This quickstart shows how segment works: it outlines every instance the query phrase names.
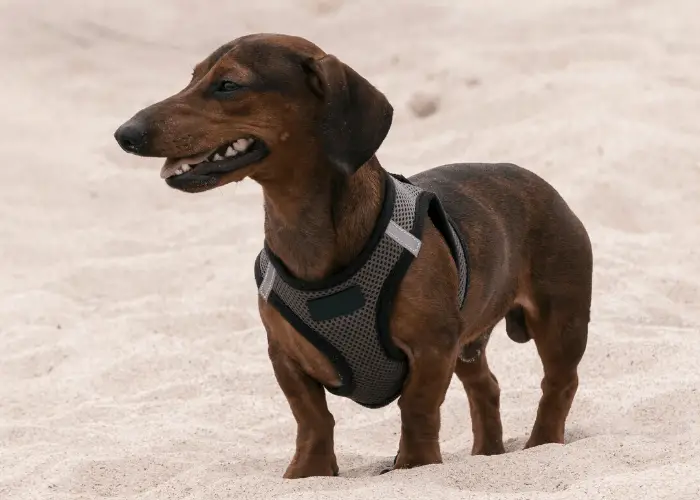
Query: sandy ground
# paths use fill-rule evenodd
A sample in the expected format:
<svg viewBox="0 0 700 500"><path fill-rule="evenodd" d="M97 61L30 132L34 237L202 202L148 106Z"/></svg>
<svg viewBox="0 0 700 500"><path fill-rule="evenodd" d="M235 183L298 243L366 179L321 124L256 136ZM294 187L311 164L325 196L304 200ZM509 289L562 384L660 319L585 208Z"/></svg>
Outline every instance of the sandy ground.
<svg viewBox="0 0 700 500"><path fill-rule="evenodd" d="M236 1L134 0L20 0L0 2L0 149L4 164L0 193L0 499L322 499L415 498L454 499L700 499L700 284L700 118L700 8L696 0L398 1L318 0ZM191 67L222 43L257 30L304 35L351 65L385 92L396 108L394 127L378 155L387 169L406 174L451 161L511 161L531 169L555 185L588 227L595 249L594 301L589 347L581 369L581 386L568 421L567 443L521 451L535 417L541 370L533 345L515 345L499 326L490 346L491 365L500 380L507 455L471 458L471 431L465 395L455 379L443 408L443 465L377 476L393 457L400 425L396 405L373 411L333 397L341 478L283 481L280 477L292 454L295 424L273 376L256 307L253 260L263 241L261 192L252 181L192 197L169 189L158 176L160 162L123 155L111 137L114 129L140 107L179 90L189 79ZM412 101L439 97L436 114L420 119L411 110Z"/></svg>

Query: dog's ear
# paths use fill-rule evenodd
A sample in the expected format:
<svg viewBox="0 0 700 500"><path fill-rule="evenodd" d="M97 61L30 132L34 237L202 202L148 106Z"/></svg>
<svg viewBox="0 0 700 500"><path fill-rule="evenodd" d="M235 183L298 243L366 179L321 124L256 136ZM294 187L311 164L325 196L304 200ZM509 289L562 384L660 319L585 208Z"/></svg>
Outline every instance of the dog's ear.
<svg viewBox="0 0 700 500"><path fill-rule="evenodd" d="M321 145L332 166L350 176L375 154L385 138L392 123L393 108L383 94L359 74L332 55L326 55L322 58L309 60L304 63L311 89L323 101L319 127Z"/></svg>

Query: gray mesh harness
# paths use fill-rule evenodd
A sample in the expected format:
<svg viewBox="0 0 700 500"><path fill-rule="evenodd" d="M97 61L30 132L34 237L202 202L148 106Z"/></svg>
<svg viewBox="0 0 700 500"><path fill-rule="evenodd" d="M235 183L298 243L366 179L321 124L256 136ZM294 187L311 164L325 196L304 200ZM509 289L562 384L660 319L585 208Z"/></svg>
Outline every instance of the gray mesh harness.
<svg viewBox="0 0 700 500"><path fill-rule="evenodd" d="M446 239L459 272L459 294L455 299L461 309L468 286L468 266L466 248L459 232L445 211L436 195L412 184L400 175L389 175L386 183L384 201L378 221L366 246L353 263L338 274L318 282L306 282L293 277L266 244L256 260L255 275L260 295L281 313L286 320L329 359L336 369L340 379L340 387L326 387L331 393L349 398L366 407L377 408L387 405L398 397L408 370L407 357L391 341L389 323L392 303L400 283L414 258L420 253L424 218L428 215Z"/></svg>

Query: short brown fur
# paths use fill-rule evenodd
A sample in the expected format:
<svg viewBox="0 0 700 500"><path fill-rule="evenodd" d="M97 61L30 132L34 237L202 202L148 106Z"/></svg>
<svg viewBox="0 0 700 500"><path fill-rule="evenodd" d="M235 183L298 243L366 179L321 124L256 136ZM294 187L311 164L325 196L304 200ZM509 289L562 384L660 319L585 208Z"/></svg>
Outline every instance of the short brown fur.
<svg viewBox="0 0 700 500"><path fill-rule="evenodd" d="M505 317L508 334L521 343L533 338L544 367L542 395L534 427L526 446L563 442L565 422L578 385L577 367L585 351L591 298L592 250L584 227L553 188L535 174L513 165L456 164L432 169L412 177L411 181L438 194L450 216L458 223L468 245L471 281L463 310L454 305L458 287L457 271L445 240L431 222L426 222L422 248L400 285L390 320L392 340L408 355L410 371L398 402L401 414L401 433L395 469L442 462L439 443L440 409L453 373L462 381L468 397L474 437L472 453L486 455L504 453L499 407L500 386L489 368L484 351L472 362L461 361L460 355ZM270 154L258 162L219 176L170 178L168 184L183 191L197 192L251 177L263 187L266 241L293 275L304 280L319 280L347 266L361 251L375 225L383 200L383 170L374 154L390 128L392 108L384 96L353 70L304 39L282 35L260 34L239 38L219 49L196 67L191 82L180 92L139 112L115 134L122 147L142 156L178 158L192 156L243 136L253 136L264 142ZM273 370L298 424L296 450L284 478L338 475L334 446L334 420L327 407L324 387L339 384L334 367L272 307L259 298L260 315L267 334ZM216 100L207 92L223 78L239 82L245 88L232 99ZM137 127L138 144L125 140L126 129Z"/></svg>

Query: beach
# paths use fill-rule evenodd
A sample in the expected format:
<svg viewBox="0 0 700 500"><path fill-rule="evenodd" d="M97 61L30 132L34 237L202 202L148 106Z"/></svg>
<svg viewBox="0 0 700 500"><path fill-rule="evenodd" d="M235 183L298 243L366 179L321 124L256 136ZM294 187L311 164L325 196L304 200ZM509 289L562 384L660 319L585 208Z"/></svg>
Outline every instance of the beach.
<svg viewBox="0 0 700 500"><path fill-rule="evenodd" d="M699 4L691 0L543 0L535 2L473 1L261 0L255 3L171 0L105 2L9 0L0 3L0 110L0 150L6 163L0 188L0 492L2 500L165 499L402 499L557 500L700 499L700 71ZM169 188L158 175L162 161L124 154L112 136L116 128L141 108L181 90L189 81L193 66L222 44L253 31L302 35L345 62L383 91L394 107L394 123L377 156L386 170L408 176L437 165L455 162L513 162L538 174L554 186L587 227L594 251L593 301L587 351L579 368L580 386L567 421L566 442L523 450L536 415L542 370L533 341L521 346L507 338L503 322L496 327L488 348L490 366L499 380L506 455L471 457L472 435L466 394L455 376L442 407L441 445L444 463L378 475L394 459L401 424L396 404L372 411L340 397L330 396L340 477L282 480L294 450L296 424L268 361L266 336L258 314L253 265L264 241L262 191L251 179L193 196Z"/></svg>

